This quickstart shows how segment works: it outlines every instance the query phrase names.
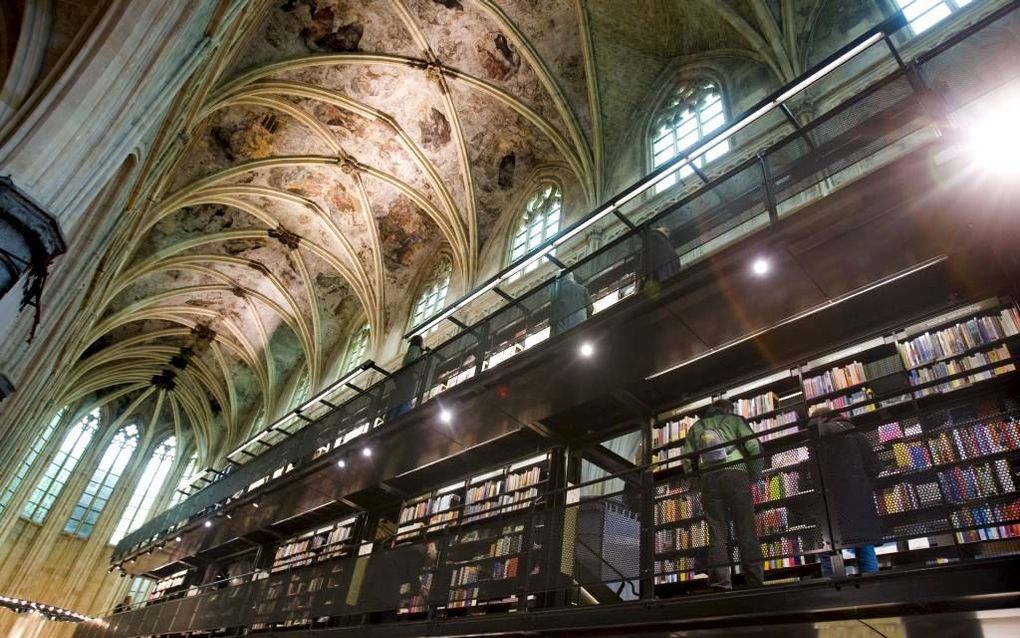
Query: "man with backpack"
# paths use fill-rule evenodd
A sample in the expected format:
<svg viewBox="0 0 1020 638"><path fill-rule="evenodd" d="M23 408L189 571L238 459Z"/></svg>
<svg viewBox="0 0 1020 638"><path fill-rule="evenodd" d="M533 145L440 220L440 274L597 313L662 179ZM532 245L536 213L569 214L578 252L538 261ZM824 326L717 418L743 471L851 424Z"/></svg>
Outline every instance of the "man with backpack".
<svg viewBox="0 0 1020 638"><path fill-rule="evenodd" d="M749 586L760 586L764 584L761 548L755 526L755 517L751 486L762 474L763 464L760 445L747 422L733 412L732 402L719 398L706 410L698 421L692 425L685 438L684 453L685 470L694 476L693 482L700 484L702 504L709 528L709 585L715 589L726 590L732 589L728 550L729 529L732 524L746 581Z"/></svg>

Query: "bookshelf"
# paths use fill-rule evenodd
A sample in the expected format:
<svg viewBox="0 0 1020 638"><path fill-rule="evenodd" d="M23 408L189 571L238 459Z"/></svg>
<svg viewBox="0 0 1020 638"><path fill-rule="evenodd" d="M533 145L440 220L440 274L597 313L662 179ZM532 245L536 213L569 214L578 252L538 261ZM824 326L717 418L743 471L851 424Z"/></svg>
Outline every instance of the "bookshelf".
<svg viewBox="0 0 1020 638"><path fill-rule="evenodd" d="M398 520L397 543L415 540L423 534L437 531L449 526L464 525L514 512L529 507L542 491L548 479L549 457L547 453L525 459L451 484L405 501L402 505Z"/></svg>
<svg viewBox="0 0 1020 638"><path fill-rule="evenodd" d="M465 481L459 481L405 502L402 506L399 515L396 542L403 542L417 539L421 534L437 531L457 521L460 515Z"/></svg>
<svg viewBox="0 0 1020 638"><path fill-rule="evenodd" d="M507 522L505 515L529 507L543 490L548 478L550 456L546 453L518 461L462 480L405 501L401 507L395 545L413 542L427 542L428 533L447 529L447 534L434 541L439 547L439 565L431 564L421 573L422 582L436 582L440 588L449 588L449 598L445 606L447 610L516 603L516 595L503 592L521 573L521 558L528 545L526 527L523 523ZM402 600L401 614L412 615L426 611L426 601L409 596Z"/></svg>
<svg viewBox="0 0 1020 638"><path fill-rule="evenodd" d="M274 573L291 568L310 564L347 555L351 548L351 540L358 517L350 517L316 529L308 531L281 542L276 549L270 573Z"/></svg>
<svg viewBox="0 0 1020 638"><path fill-rule="evenodd" d="M764 475L752 489L767 578L795 569L817 570L813 553L825 548L819 517L822 505L814 483L815 463L801 433L811 409L822 404L853 418L871 440L886 468L875 483L876 507L888 529L886 560L938 544L969 543L1016 538L1020 532L1020 496L1015 491L1020 478L1020 406L1008 395L984 404L977 398L1004 386L981 385L1014 373L1020 345L1020 313L1011 301L989 299L871 338L709 396L700 397L660 415L651 432L651 458L657 483L654 499L655 525L655 584L690 582L703 571L707 555L700 535L703 512L699 497L679 472L684 436L715 397L725 396L758 434L766 461ZM955 392L972 387L979 394ZM952 409L942 409L949 402L957 403Z"/></svg>
<svg viewBox="0 0 1020 638"><path fill-rule="evenodd" d="M153 586L148 597L147 601L154 601L166 598L177 592L182 591L187 585L188 570L183 570L174 573L156 582Z"/></svg>
<svg viewBox="0 0 1020 638"><path fill-rule="evenodd" d="M950 407L907 419L883 424L869 435L885 467L876 484L876 506L888 523L889 540L897 544L899 552L910 552L909 542L923 540L920 544L925 551L934 545L964 544L1015 538L1020 534L1020 500L1016 487L1020 470L1020 404L1015 396L1005 395L958 401Z"/></svg>

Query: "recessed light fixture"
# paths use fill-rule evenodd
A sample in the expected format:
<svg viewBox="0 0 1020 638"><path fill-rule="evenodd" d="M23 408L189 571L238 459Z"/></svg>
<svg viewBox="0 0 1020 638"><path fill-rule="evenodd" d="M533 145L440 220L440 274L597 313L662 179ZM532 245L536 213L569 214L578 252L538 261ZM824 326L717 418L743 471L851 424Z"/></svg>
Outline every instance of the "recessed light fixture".
<svg viewBox="0 0 1020 638"><path fill-rule="evenodd" d="M346 467L346 463L344 459L339 459L337 462L337 466L340 468L344 468Z"/></svg>
<svg viewBox="0 0 1020 638"><path fill-rule="evenodd" d="M362 450L362 456L366 457L366 458L371 456L372 454L372 449L368 447L364 447Z"/></svg>
<svg viewBox="0 0 1020 638"><path fill-rule="evenodd" d="M440 410L439 417L441 421L448 424L452 422L453 415L450 411L444 408Z"/></svg>
<svg viewBox="0 0 1020 638"><path fill-rule="evenodd" d="M258 508L260 507L258 502L253 502L253 507L257 509Z"/></svg>
<svg viewBox="0 0 1020 638"><path fill-rule="evenodd" d="M208 520L207 519L204 523L204 527L209 528L212 526L212 522Z"/></svg>
<svg viewBox="0 0 1020 638"><path fill-rule="evenodd" d="M584 342L579 349L580 354L585 357L591 357L594 352L594 346L589 342Z"/></svg>
<svg viewBox="0 0 1020 638"><path fill-rule="evenodd" d="M753 263L751 268L753 273L758 276L763 276L769 272L770 268L770 264L766 259L762 258L757 258Z"/></svg>

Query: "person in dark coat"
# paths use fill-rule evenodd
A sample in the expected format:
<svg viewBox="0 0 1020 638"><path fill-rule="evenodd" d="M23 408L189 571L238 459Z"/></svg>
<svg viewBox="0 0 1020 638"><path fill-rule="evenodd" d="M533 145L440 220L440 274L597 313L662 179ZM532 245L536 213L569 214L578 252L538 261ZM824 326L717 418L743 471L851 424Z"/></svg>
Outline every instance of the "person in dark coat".
<svg viewBox="0 0 1020 638"><path fill-rule="evenodd" d="M829 408L820 406L813 409L811 426L818 437L818 458L825 493L837 530L833 531L835 545L851 547L857 559L859 574L878 572L878 564L874 544L883 538L883 526L875 505L873 481L880 473L882 466L868 439L856 430L848 419L832 412ZM820 557L823 577L832 577L831 557L826 554Z"/></svg>
<svg viewBox="0 0 1020 638"><path fill-rule="evenodd" d="M680 261L669 237L669 230L663 226L644 230L642 237L643 242L641 258L641 272L646 282L653 281L660 283L676 274L680 269Z"/></svg>
<svg viewBox="0 0 1020 638"><path fill-rule="evenodd" d="M574 274L570 272L559 277L554 285L553 296L551 307L552 334L556 335L566 331L584 321L593 314L593 305L587 289L576 281Z"/></svg>
<svg viewBox="0 0 1020 638"><path fill-rule="evenodd" d="M417 361L428 351L423 344L423 339L421 335L415 335L411 337L409 346L403 358L401 371L395 381L395 387L390 400L392 406L387 415L387 419L393 419L411 410L418 389L420 385L421 370L425 370L425 364L421 364L416 368L407 369L407 367Z"/></svg>
<svg viewBox="0 0 1020 638"><path fill-rule="evenodd" d="M123 613L131 610L132 604L132 599L130 595L124 597L124 599L113 608L113 614Z"/></svg>

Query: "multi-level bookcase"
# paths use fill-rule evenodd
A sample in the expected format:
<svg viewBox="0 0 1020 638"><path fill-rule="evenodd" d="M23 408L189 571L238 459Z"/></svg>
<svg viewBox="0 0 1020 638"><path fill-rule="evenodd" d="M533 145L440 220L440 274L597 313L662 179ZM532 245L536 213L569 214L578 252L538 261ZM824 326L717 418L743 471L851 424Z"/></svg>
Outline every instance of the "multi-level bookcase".
<svg viewBox="0 0 1020 638"><path fill-rule="evenodd" d="M352 538L358 518L355 516L306 532L281 542L276 549L273 563L269 572L274 573L286 569L310 564L321 561L344 556L350 553L352 545Z"/></svg>
<svg viewBox="0 0 1020 638"><path fill-rule="evenodd" d="M438 560L435 565L428 565L421 577L423 583L434 583L442 591L449 590L449 599L442 607L449 610L512 604L517 600L513 585L519 575L522 552L534 550L527 538L527 526L511 515L530 507L544 489L549 474L549 454L541 454L468 478L405 501L401 507L395 544L433 542L437 544ZM419 596L406 595L401 604L401 614L415 614L425 611L427 603Z"/></svg>
<svg viewBox="0 0 1020 638"><path fill-rule="evenodd" d="M827 549L819 522L824 513L817 485L817 469L804 428L813 407L823 405L850 417L870 438L887 468L876 482L876 506L887 526L889 544L881 549L887 563L895 553L1015 537L1020 530L1020 497L1015 492L1020 443L1020 404L1009 394L979 399L980 391L998 388L981 384L1015 373L1020 343L1020 313L1012 302L991 298L769 374L734 388L695 400L661 415L651 432L651 460L655 466L655 583L687 582L704 570L708 538L699 495L682 475L680 458L686 432L715 397L726 396L749 422L763 446L766 471L753 492L767 578L780 578L817 569L812 553ZM952 393L967 388L979 393L966 396Z"/></svg>

